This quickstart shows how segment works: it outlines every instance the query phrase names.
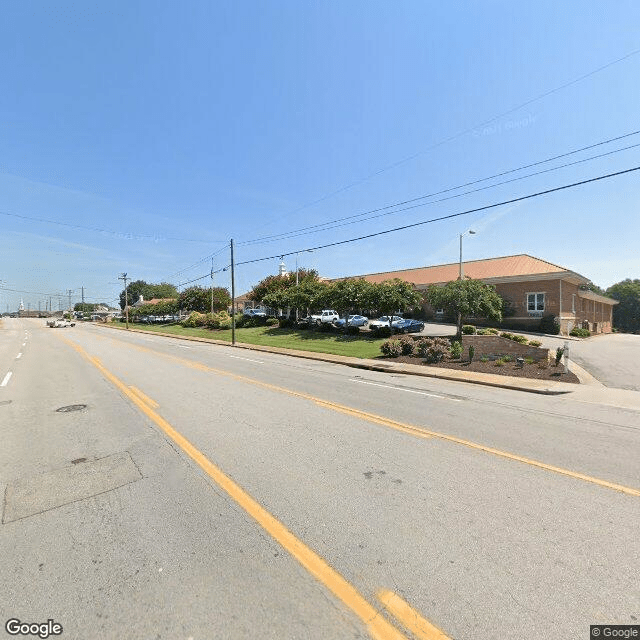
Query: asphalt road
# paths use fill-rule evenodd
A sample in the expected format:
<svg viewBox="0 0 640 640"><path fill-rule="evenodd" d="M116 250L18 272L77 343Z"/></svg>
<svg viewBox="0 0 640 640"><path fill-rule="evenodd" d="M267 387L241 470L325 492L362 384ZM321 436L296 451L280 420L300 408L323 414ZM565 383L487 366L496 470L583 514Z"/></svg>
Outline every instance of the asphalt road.
<svg viewBox="0 0 640 640"><path fill-rule="evenodd" d="M5 320L0 336L0 411L4 445L0 451L0 488L4 495L0 542L0 616L33 623L53 619L64 627L63 638L324 638L587 639L590 624L639 624L640 412L594 402L586 392L551 397L445 381L356 370L337 365L84 325L65 329L47 329L41 320ZM56 410L86 404L77 411Z"/></svg>

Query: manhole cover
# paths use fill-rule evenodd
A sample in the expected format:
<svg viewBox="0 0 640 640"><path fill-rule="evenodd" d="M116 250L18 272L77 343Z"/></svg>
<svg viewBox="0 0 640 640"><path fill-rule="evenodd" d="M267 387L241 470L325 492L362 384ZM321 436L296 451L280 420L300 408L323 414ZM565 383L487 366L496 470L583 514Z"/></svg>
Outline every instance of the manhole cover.
<svg viewBox="0 0 640 640"><path fill-rule="evenodd" d="M68 412L79 411L84 409L88 406L85 404L76 404L74 405L70 405L61 407L57 409L56 408L56 412Z"/></svg>

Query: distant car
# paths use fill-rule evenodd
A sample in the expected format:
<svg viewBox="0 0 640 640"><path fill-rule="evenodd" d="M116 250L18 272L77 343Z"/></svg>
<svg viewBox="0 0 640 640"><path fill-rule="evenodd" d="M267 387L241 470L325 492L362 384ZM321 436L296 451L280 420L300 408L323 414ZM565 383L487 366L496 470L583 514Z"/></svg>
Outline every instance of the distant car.
<svg viewBox="0 0 640 640"><path fill-rule="evenodd" d="M422 331L425 326L424 322L418 320L410 319L406 319L401 322L394 323L394 327L398 332L403 333L418 333Z"/></svg>
<svg viewBox="0 0 640 640"><path fill-rule="evenodd" d="M362 327L367 326L369 321L367 317L360 315L349 315L348 318L348 325L351 326ZM334 322L335 326L340 327L345 327L345 318L340 318Z"/></svg>
<svg viewBox="0 0 640 640"><path fill-rule="evenodd" d="M73 327L75 326L75 322L71 322L65 319L54 319L47 322L46 325L52 328Z"/></svg>
<svg viewBox="0 0 640 640"><path fill-rule="evenodd" d="M245 309L243 313L245 316L254 317L266 317L266 312L262 309Z"/></svg>
<svg viewBox="0 0 640 640"><path fill-rule="evenodd" d="M391 319L391 327L396 328L399 322L403 322L405 320L399 316L383 316L375 320L369 322L369 329L376 330L384 327L388 327Z"/></svg>

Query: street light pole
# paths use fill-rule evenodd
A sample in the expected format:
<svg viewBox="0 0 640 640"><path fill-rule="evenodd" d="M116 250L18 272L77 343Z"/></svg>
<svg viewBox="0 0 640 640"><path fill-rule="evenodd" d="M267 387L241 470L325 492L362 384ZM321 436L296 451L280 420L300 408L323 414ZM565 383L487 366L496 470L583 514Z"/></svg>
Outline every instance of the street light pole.
<svg viewBox="0 0 640 640"><path fill-rule="evenodd" d="M459 253L459 280L463 280L463 273L462 250L462 238L467 234L475 235L476 232L472 230L467 230L469 231L459 234L459 248L460 246Z"/></svg>
<svg viewBox="0 0 640 640"><path fill-rule="evenodd" d="M469 231L459 234L459 279L461 283L463 280L463 272L462 249L462 239L467 233L473 235L477 232L471 230L467 230ZM461 340L462 330L462 316L460 308L459 308L457 316L457 338ZM460 307L461 300L459 300L459 305ZM462 295L462 291L460 291L460 296Z"/></svg>

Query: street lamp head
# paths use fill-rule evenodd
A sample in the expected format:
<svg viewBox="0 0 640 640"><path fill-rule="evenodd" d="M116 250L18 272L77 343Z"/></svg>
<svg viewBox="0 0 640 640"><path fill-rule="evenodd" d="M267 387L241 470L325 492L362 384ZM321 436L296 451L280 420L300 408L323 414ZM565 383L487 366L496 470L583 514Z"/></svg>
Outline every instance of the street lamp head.
<svg viewBox="0 0 640 640"><path fill-rule="evenodd" d="M469 230L469 234L471 234L475 235L477 233L473 230Z"/></svg>

